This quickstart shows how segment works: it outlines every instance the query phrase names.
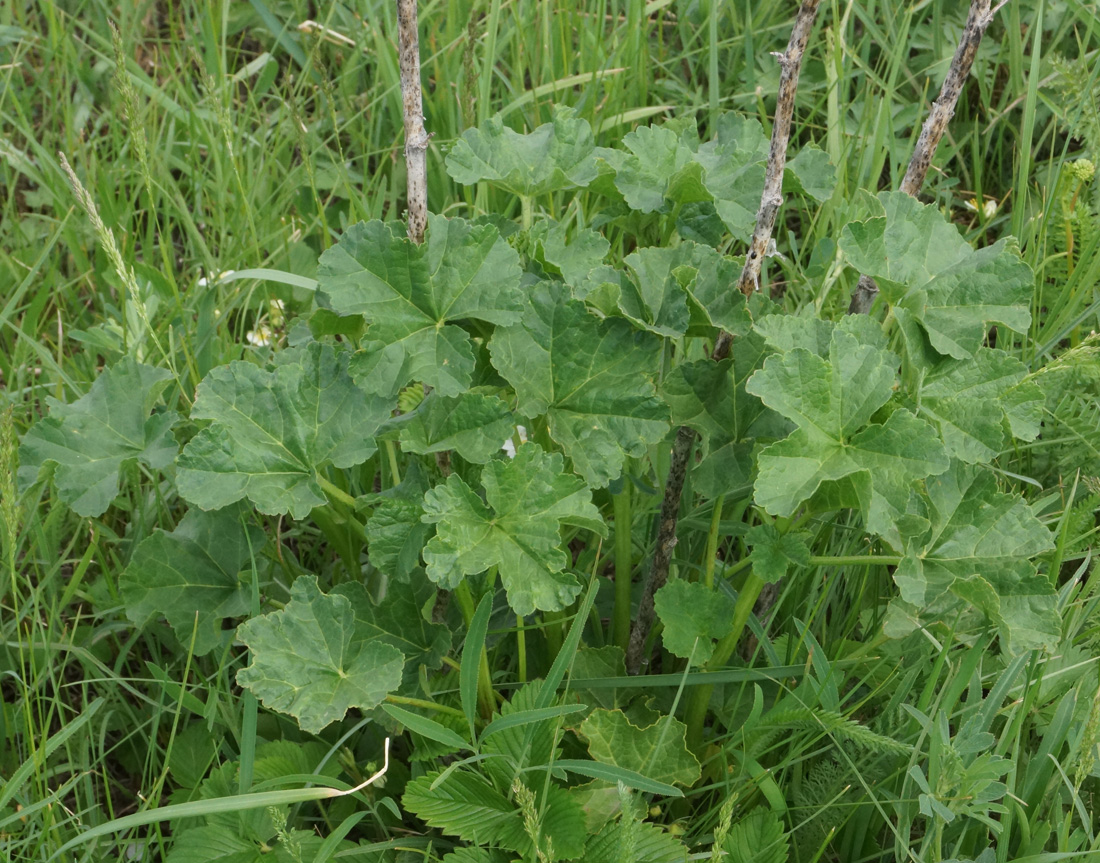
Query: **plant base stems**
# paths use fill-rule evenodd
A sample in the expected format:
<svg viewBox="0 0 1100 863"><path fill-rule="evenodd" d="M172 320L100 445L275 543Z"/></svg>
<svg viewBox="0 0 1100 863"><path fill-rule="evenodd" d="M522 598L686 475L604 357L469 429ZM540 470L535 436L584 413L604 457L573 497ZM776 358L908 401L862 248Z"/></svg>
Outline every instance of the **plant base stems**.
<svg viewBox="0 0 1100 863"><path fill-rule="evenodd" d="M632 516L631 507L631 489L629 481L625 481L621 492L613 496L615 536L614 543L615 597L613 627L613 643L619 646L625 651L629 646L631 619L632 556L631 527Z"/></svg>
<svg viewBox="0 0 1100 863"><path fill-rule="evenodd" d="M662 507L656 545L651 566L644 589L636 620L631 630L627 651L626 663L628 674L639 674L644 658L644 647L655 617L654 593L666 584L673 550L677 542L676 531L682 491L695 438L694 430L681 426L675 439Z"/></svg>
<svg viewBox="0 0 1100 863"><path fill-rule="evenodd" d="M717 645L711 658L705 666L706 670L714 670L725 665L736 649L742 634L765 582L757 576L750 572L738 596L730 629L722 640ZM714 685L703 685L693 688L686 709L687 741L689 748L698 752L702 745L703 727Z"/></svg>

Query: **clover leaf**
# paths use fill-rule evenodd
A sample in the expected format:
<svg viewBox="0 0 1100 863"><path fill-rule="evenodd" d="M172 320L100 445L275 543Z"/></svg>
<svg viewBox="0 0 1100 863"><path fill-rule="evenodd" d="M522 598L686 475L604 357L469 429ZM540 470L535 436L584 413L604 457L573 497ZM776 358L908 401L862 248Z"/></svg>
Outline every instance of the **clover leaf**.
<svg viewBox="0 0 1100 863"><path fill-rule="evenodd" d="M624 458L644 455L646 446L662 439L668 431L668 411L657 398L646 369L655 369L661 341L654 335L638 332L622 319L599 320L588 313L583 304L570 299L567 289L560 284L542 283L532 293L521 324L497 330L490 344L491 362L517 392L519 412L529 417L546 415L550 434L573 460L574 469L593 487L603 487L620 475Z"/></svg>
<svg viewBox="0 0 1100 863"><path fill-rule="evenodd" d="M261 512L304 518L312 508L328 502L319 484L319 474L328 464L342 469L362 463L376 450L371 436L391 414L387 400L367 395L355 385L348 373L348 354L329 345L312 343L278 352L276 366L270 371L241 360L212 370L199 386L191 418L214 420L188 443L178 459L177 485L183 498L204 509L217 509L247 496Z"/></svg>
<svg viewBox="0 0 1100 863"><path fill-rule="evenodd" d="M890 400L894 388L896 358L876 345L861 342L855 335L838 327L832 335L827 359L801 347L770 357L746 384L747 391L760 397L763 403L794 422L798 428L790 436L764 449L759 456L755 500L772 515L789 516L824 484L849 478L841 487L852 491L872 530L881 531L907 506L912 481L943 472L949 466L944 446L932 426L903 409L895 410L882 424L868 424L874 414Z"/></svg>
<svg viewBox="0 0 1100 863"><path fill-rule="evenodd" d="M455 322L473 319L492 324L509 324L518 320L521 305L519 257L493 226L430 214L426 242L418 247L392 226L378 221L362 222L350 227L338 243L321 255L318 272L318 302L341 315L362 315L369 325L351 370L358 384L370 392L391 397L411 381L423 382L444 396L457 396L470 386L475 363L470 335Z"/></svg>
<svg viewBox="0 0 1100 863"><path fill-rule="evenodd" d="M210 512L192 508L171 533L158 529L137 545L129 564L120 577L119 587L129 619L140 627L153 615L164 615L182 645L189 645L194 631L194 654L204 655L222 644L223 620L246 615L250 604L249 587L238 575L259 553L265 542L265 534L260 528L242 524L242 507L236 506Z"/></svg>
<svg viewBox="0 0 1100 863"><path fill-rule="evenodd" d="M34 483L44 465L55 464L54 479L60 498L80 516L93 517L104 513L118 494L120 470L135 460L154 470L168 466L176 456L178 447L171 431L179 416L173 411L152 413L156 403L172 379L172 372L144 365L127 356L102 373L84 396L68 404L49 397L50 415L34 424L23 437L21 444L19 478L24 487Z"/></svg>
<svg viewBox="0 0 1100 863"><path fill-rule="evenodd" d="M918 322L937 352L962 360L974 354L985 340L990 323L1000 323L1017 332L1027 332L1031 318L1029 309L1035 274L1022 259L1013 240L1006 238L986 248L974 250L934 205L924 205L906 194L885 192L878 195L885 215L851 223L842 230L840 245L852 266L875 278L900 323L908 317Z"/></svg>
<svg viewBox="0 0 1100 863"><path fill-rule="evenodd" d="M437 535L426 545L423 554L430 580L452 589L465 577L497 566L512 609L522 616L537 610L556 611L568 606L581 590L576 577L564 571L570 560L561 546L560 525L571 524L606 535L606 529L591 499L591 490L578 478L562 473L562 455L545 453L537 444L526 444L517 449L515 458L492 461L483 470L481 482L485 492L485 501L460 477L453 473L446 482L429 490L424 497L425 522L436 524Z"/></svg>
<svg viewBox="0 0 1100 863"><path fill-rule="evenodd" d="M292 586L290 600L284 609L244 622L238 629L238 639L251 649L252 663L236 673L237 682L255 694L268 708L294 716L304 732L317 733L346 714L349 708L371 709L379 705L387 694L397 689L402 680L403 653L391 644L376 637L372 625L358 620L352 602L338 593L323 595L314 576L299 576Z"/></svg>
<svg viewBox="0 0 1100 863"><path fill-rule="evenodd" d="M470 185L484 180L518 196L528 197L587 185L597 176L592 129L586 120L578 119L571 108L557 106L551 123L543 124L528 134L520 134L505 125L499 116L488 119L482 126L467 130L457 141L445 160L448 174L459 183Z"/></svg>

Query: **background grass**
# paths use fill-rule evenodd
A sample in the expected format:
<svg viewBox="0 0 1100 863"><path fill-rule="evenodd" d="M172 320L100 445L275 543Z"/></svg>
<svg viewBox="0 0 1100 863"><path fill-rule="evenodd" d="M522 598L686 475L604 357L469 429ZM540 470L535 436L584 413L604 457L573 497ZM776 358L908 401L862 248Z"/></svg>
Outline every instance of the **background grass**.
<svg viewBox="0 0 1100 863"><path fill-rule="evenodd" d="M254 349L247 336L309 307L309 294L271 283L213 278L224 271L267 266L311 277L319 254L354 220L401 218L405 185L393 3L183 0L124 3L41 0L0 6L0 384L4 406L0 462L5 577L0 588L0 854L40 861L84 827L190 794L211 765L252 758L257 743L241 733L256 705L235 688L233 657L194 662L163 632L135 629L123 615L116 582L136 543L181 514L171 492L134 468L115 507L99 519L79 519L48 495L21 499L14 488L15 440L54 398L71 401L127 350L176 374L174 398L185 409L205 372ZM826 576L779 595L775 615L804 626L827 649L813 658L818 689L842 680L836 700L826 692L808 715L760 732L749 751L768 771L795 833L794 860L934 860L955 854L919 817L919 784L910 769L844 723L882 701L959 721L995 709L996 751L1012 760L998 859L1098 848L1094 781L1097 603L1091 574L1066 598L1065 652L1010 672L978 643L940 652L921 674L901 673L896 645L876 644L873 655L850 639L864 613L893 588L881 567ZM1089 390L1072 376L1092 357L1086 336L1096 325L1100 233L1091 192L1075 193L1062 165L1076 156L1100 157L1096 107L1100 16L1095 2L1011 0L991 27L925 190L976 244L1015 233L1042 286L1025 360L1034 366L1076 348L1049 382L1058 392L1043 441L1014 455L1013 469L1032 478L1043 516L1064 529L1058 564L1071 574L1086 564L1097 502L1071 492L1075 470L1100 474L1100 413ZM575 105L606 146L640 122L693 115L705 136L721 111L742 110L768 125L779 72L773 57L788 37L794 3L612 0L552 3L440 0L420 4L431 209L450 213L518 215L518 202L486 189L457 188L444 172L442 155L461 130L499 111L519 130L547 122L554 102ZM791 310L810 305L828 316L844 309L856 276L836 264L835 239L864 190L897 188L929 101L938 89L965 17L965 3L936 0L907 4L832 0L823 4L802 73L793 147L815 141L841 170L836 195L813 214L788 214L776 237L786 259L769 274ZM66 153L133 271L147 314L134 303L59 168L58 151ZM681 820L690 840L707 841L725 796L759 797L765 784L717 782L665 816ZM313 527L268 520L267 527L289 536L303 567L332 556ZM914 715L878 730L919 747L940 732ZM761 646L794 665L812 659L804 643L769 636L753 621ZM709 509L688 518L700 528L679 552L682 565L704 561ZM831 524L817 541L839 556L863 551L860 538ZM582 194L571 211L553 197L535 205L583 225L598 217ZM340 812L309 810L300 825L330 831ZM260 737L295 739L285 722L261 715ZM732 714L752 707L749 686L723 693ZM367 746L340 756L347 765L376 757ZM1000 680L1005 705L982 707ZM978 828L954 841L969 852ZM649 513L642 504L635 515L641 536ZM942 763L932 785L954 781Z"/></svg>

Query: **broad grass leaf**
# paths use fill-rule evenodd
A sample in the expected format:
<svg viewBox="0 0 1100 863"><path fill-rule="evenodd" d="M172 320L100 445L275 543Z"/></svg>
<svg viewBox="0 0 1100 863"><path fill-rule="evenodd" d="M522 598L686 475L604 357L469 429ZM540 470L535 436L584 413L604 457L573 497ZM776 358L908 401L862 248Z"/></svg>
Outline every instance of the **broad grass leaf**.
<svg viewBox="0 0 1100 863"><path fill-rule="evenodd" d="M733 600L724 593L707 588L704 584L671 578L654 596L656 613L663 625L662 638L665 647L676 656L691 660L692 665L701 665L707 662L713 653L715 639L722 637L728 630L734 609Z"/></svg>
<svg viewBox="0 0 1100 863"><path fill-rule="evenodd" d="M457 182L468 185L483 181L519 196L530 197L557 191L587 186L597 175L593 134L587 121L576 117L572 109L556 105L552 122L540 126L528 134L518 133L505 125L499 116L491 118L479 127L467 130L455 143L445 160L447 171Z"/></svg>
<svg viewBox="0 0 1100 863"><path fill-rule="evenodd" d="M670 716L660 716L654 723L644 727L635 726L622 711L597 709L580 726L579 733L588 741L590 757L599 762L635 771L648 778L668 784L691 785L700 778L700 764L686 745L686 725Z"/></svg>
<svg viewBox="0 0 1100 863"><path fill-rule="evenodd" d="M153 615L161 614L167 619L181 644L190 645L193 630L195 655L203 655L224 644L223 620L247 615L250 605L250 589L238 575L262 549L266 541L264 532L256 526L242 524L243 508L239 505L212 512L192 508L171 533L158 529L139 544L119 580L119 587L129 619L140 627Z"/></svg>
<svg viewBox="0 0 1100 863"><path fill-rule="evenodd" d="M884 215L846 225L839 243L850 264L864 274L875 277L899 320L909 317L919 323L936 351L962 360L974 354L984 342L990 323L1000 323L1017 332L1026 332L1031 322L1030 302L1034 286L1034 273L1021 257L1014 241L1008 238L976 251L934 205L925 205L904 193L884 192L877 197L884 209Z"/></svg>
<svg viewBox="0 0 1100 863"><path fill-rule="evenodd" d="M20 461L19 480L24 488L35 482L43 466L55 464L54 479L59 497L80 516L95 518L107 510L118 493L120 470L135 459L155 471L168 466L176 456L178 447L171 431L179 416L173 411L153 412L158 399L171 382L171 371L144 365L127 356L102 373L84 396L68 404L49 397L50 415L33 425L22 438L19 454Z"/></svg>
<svg viewBox="0 0 1100 863"><path fill-rule="evenodd" d="M999 492L991 472L954 461L949 471L925 482L930 528L926 533L907 539L904 558L893 575L904 603L924 614L943 615L959 599L967 601L999 628L1011 651L1019 651L1042 647L1053 649L1059 643L1061 626L1055 590L1047 578L1039 576L1033 558L1054 547L1050 531L1038 520L1022 497ZM900 608L893 618L894 633L904 632L908 616Z"/></svg>
<svg viewBox="0 0 1100 863"><path fill-rule="evenodd" d="M846 479L872 531L883 532L907 508L912 482L947 470L949 462L944 447L932 426L903 409L894 411L883 424L868 424L874 414L890 400L894 390L896 357L874 345L865 343L839 327L832 334L827 359L800 346L769 358L747 383L747 391L760 397L764 403L799 426L790 436L764 449L758 457L759 471L755 484L755 500L773 515L787 517L821 488Z"/></svg>
<svg viewBox="0 0 1100 863"><path fill-rule="evenodd" d="M518 394L519 412L529 417L547 416L550 434L573 460L574 468L592 487L601 488L619 476L626 456L642 457L648 445L659 441L669 432L668 412L657 396L647 370L657 369L660 340L650 333L639 333L623 319L597 320L578 302L570 299L566 288L558 283L542 283L532 292L521 324L497 330L490 344L492 363Z"/></svg>
<svg viewBox="0 0 1100 863"><path fill-rule="evenodd" d="M380 221L361 222L349 228L338 243L321 255L318 272L318 301L341 315L362 315L369 325L351 369L357 382L369 392L391 397L413 380L427 384L443 396L456 396L470 387L475 363L470 335L455 322L473 319L492 324L508 324L518 320L521 306L519 257L493 226L431 214L425 243L417 246L398 229Z"/></svg>
<svg viewBox="0 0 1100 863"><path fill-rule="evenodd" d="M330 464L341 469L362 463L376 450L371 436L390 415L390 404L357 388L348 373L348 355L327 344L314 343L278 352L276 366L269 371L242 360L211 371L199 386L191 418L214 421L191 440L179 457L177 479L180 495L202 509L217 509L247 497L261 512L305 518L314 507L328 503L318 481L318 473Z"/></svg>
<svg viewBox="0 0 1100 863"><path fill-rule="evenodd" d="M465 576L480 573L497 564L512 609L523 616L537 610L560 610L572 602L580 591L580 584L573 575L564 571L570 560L561 547L560 527L565 522L606 535L606 528L591 501L591 490L578 478L562 473L562 457L558 453L546 454L536 443L519 446L515 458L492 461L484 469L481 480L485 493L485 501L456 473L425 494L423 520L436 524L436 533L423 552L429 578L444 587L454 588Z"/></svg>
<svg viewBox="0 0 1100 863"><path fill-rule="evenodd" d="M238 629L238 639L250 648L252 663L237 672L237 682L251 691L270 709L294 716L303 730L312 734L343 718L349 708L371 709L378 706L387 694L400 687L405 656L396 647L379 638L371 625L357 620L354 607L345 595L321 593L315 576L300 576L292 585L291 598L284 609L245 622Z"/></svg>

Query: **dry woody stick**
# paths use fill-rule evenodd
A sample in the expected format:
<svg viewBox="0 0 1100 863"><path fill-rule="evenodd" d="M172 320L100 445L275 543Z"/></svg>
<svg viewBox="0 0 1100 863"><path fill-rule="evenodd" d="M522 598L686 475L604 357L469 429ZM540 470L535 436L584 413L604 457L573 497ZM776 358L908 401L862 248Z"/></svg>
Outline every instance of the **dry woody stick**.
<svg viewBox="0 0 1100 863"><path fill-rule="evenodd" d="M409 239L418 244L423 241L427 218L427 183L426 158L429 136L424 127L420 70L417 4L416 0L397 0L399 32L399 60L405 135L405 156L407 171L407 228Z"/></svg>
<svg viewBox="0 0 1100 863"><path fill-rule="evenodd" d="M938 145L955 111L963 85L969 75L980 44L986 30L996 14L1008 0L1004 0L992 9L990 0L972 0L963 33L938 97L934 102L919 136L900 188L906 194L916 197L923 186ZM879 290L873 278L862 274L850 300L849 314L865 314L869 312Z"/></svg>
<svg viewBox="0 0 1100 863"><path fill-rule="evenodd" d="M763 193L752 240L738 284L739 290L748 295L758 288L761 266L769 246L777 214L782 201L782 184L796 91L804 52L813 26L820 0L804 0L799 8L786 51L776 55L781 66L777 103ZM682 490L695 439L694 430L681 426L676 436L663 500L655 550L636 619L631 630L626 662L629 674L639 674L644 657L645 644L655 618L654 593L666 584L675 542ZM718 361L728 356L733 336L723 331L715 342L712 358Z"/></svg>

